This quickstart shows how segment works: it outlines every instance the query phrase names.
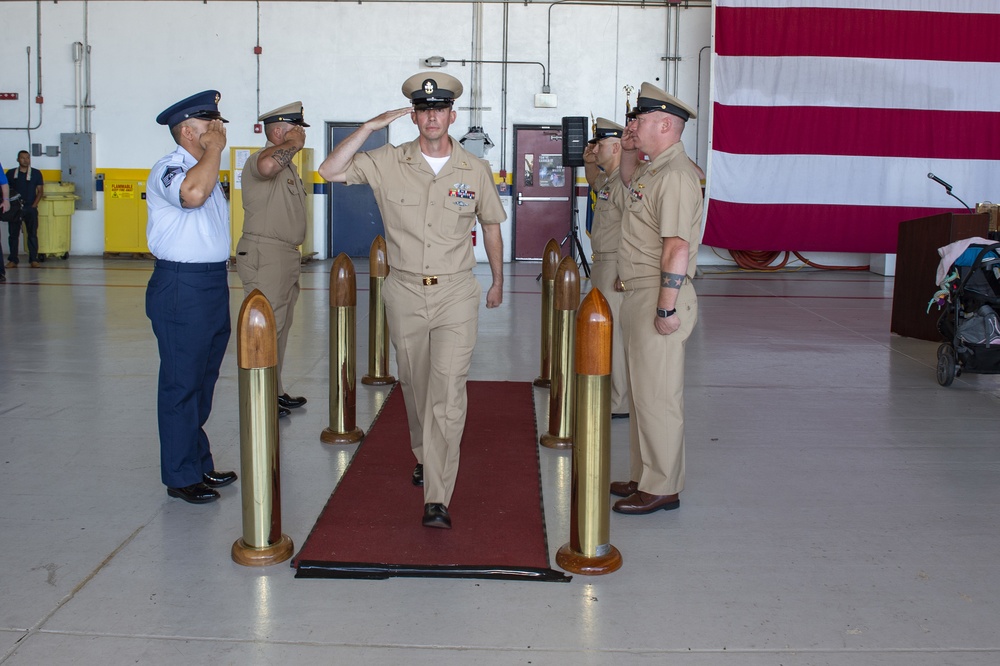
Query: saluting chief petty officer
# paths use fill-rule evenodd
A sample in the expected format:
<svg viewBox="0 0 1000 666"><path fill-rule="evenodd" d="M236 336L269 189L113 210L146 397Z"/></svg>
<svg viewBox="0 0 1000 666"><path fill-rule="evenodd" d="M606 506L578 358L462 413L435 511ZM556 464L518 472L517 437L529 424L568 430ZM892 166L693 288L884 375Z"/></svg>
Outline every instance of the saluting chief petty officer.
<svg viewBox="0 0 1000 666"><path fill-rule="evenodd" d="M502 239L499 225L506 217L489 167L447 134L457 115L452 106L463 90L461 82L442 72L421 72L406 80L401 89L413 106L386 112L368 121L337 145L318 170L327 181L371 185L384 221L390 271L383 288L390 337L393 342L408 419L411 445L417 463L411 481L424 487L424 527L451 528L450 504L459 468L459 447L465 425L467 405L466 381L477 336L481 286L471 271L476 262L470 237L478 216L493 279L485 300L488 308L500 306L503 296ZM371 133L406 115L418 126L419 138L400 146L385 145L369 152L358 152Z"/></svg>
<svg viewBox="0 0 1000 666"><path fill-rule="evenodd" d="M228 204L219 185L220 156L226 144L225 120L218 111L219 92L210 89L184 99L158 114L157 123L168 126L178 148L157 162L150 172L147 188L148 225L147 234L148 247L156 259L146 294L146 311L157 339L160 358L157 405L161 460L161 476L169 495L193 503L212 502L220 497L216 489L233 483L238 476L232 471L216 471L204 426L210 415L215 385L230 336L230 303L227 273L230 243Z"/></svg>
<svg viewBox="0 0 1000 666"><path fill-rule="evenodd" d="M612 506L615 512L629 514L642 514L678 508L685 477L684 434L684 376L686 343L698 319L698 300L692 283L701 236L702 198L698 169L688 157L680 140L686 121L697 116L694 109L646 81L642 86L621 141L623 154L619 172L626 189L626 205L617 265L625 296L620 310L633 411L630 423L630 480L611 483L610 493L623 497ZM639 150L650 158L648 162L639 162Z"/></svg>
<svg viewBox="0 0 1000 666"><path fill-rule="evenodd" d="M620 312L623 295L618 286L617 258L625 203L625 189L618 174L622 154L620 140L625 127L599 116L596 121L595 136L588 143L583 155L586 178L596 197L591 235L591 243L594 253L590 277L592 286L599 289L609 303L613 317L611 392L611 406L612 418L626 418L630 410L626 368L621 329Z"/></svg>
<svg viewBox="0 0 1000 666"><path fill-rule="evenodd" d="M245 217L242 235L236 247L236 264L246 297L255 289L259 289L269 301L275 316L278 355L277 380L279 417L287 416L291 410L305 405L306 398L289 396L283 386L282 371L288 335L300 289L299 283L301 259L299 247L304 241L307 227L306 212L306 192L292 158L303 148L306 136L302 102L296 101L263 114L257 119L264 124L267 141L264 149L251 155L244 164L241 180Z"/></svg>

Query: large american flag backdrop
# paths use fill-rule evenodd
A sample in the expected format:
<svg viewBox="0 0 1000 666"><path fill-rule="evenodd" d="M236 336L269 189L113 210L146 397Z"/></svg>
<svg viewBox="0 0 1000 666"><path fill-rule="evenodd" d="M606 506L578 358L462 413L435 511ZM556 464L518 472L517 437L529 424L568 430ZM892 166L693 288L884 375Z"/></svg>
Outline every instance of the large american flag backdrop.
<svg viewBox="0 0 1000 666"><path fill-rule="evenodd" d="M895 253L899 222L948 211L966 212L960 203L927 175L933 173L954 187L952 192L968 204L1000 200L1000 0L715 0L712 139L705 244L726 249Z"/></svg>

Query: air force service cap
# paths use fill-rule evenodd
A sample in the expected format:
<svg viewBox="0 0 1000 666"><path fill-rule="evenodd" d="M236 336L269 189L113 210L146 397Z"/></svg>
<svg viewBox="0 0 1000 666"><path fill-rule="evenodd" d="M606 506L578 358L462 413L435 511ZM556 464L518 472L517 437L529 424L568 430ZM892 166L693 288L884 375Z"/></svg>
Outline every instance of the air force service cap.
<svg viewBox="0 0 1000 666"><path fill-rule="evenodd" d="M161 125L166 125L171 129L188 118L197 118L211 120L220 120L225 123L229 122L219 114L218 103L221 97L220 92L213 90L207 90L191 96L172 105L158 115L155 121Z"/></svg>
<svg viewBox="0 0 1000 666"><path fill-rule="evenodd" d="M624 132L624 127L602 117L598 117L595 124L594 137L588 143L596 143L602 139L612 137L620 138Z"/></svg>
<svg viewBox="0 0 1000 666"><path fill-rule="evenodd" d="M278 122L284 122L303 127L310 127L303 119L304 109L301 101L296 101L260 115L257 120L266 124Z"/></svg>
<svg viewBox="0 0 1000 666"><path fill-rule="evenodd" d="M634 118L638 115L655 111L660 111L677 116L686 121L697 117L695 110L677 98L647 82L643 82L635 105L627 115L630 118Z"/></svg>
<svg viewBox="0 0 1000 666"><path fill-rule="evenodd" d="M454 77L440 72L421 72L410 77L402 84L402 93L411 100L415 109L446 108L451 107L453 103L463 92L463 87L460 81Z"/></svg>

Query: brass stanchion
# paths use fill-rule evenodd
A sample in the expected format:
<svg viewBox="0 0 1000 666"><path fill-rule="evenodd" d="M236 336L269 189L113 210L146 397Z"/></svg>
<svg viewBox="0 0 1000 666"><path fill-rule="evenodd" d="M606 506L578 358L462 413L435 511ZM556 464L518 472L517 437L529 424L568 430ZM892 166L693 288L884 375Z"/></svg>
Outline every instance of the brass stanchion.
<svg viewBox="0 0 1000 666"><path fill-rule="evenodd" d="M549 448L570 448L573 444L573 421L575 388L574 365L574 345L576 312L580 302L580 281L579 270L573 258L568 256L559 263L554 280L551 379L549 402L549 430L540 437L540 443Z"/></svg>
<svg viewBox="0 0 1000 666"><path fill-rule="evenodd" d="M232 545L231 555L234 562L246 566L264 566L283 562L292 556L293 544L290 538L281 532L279 454L279 437L277 421L277 330L272 308L262 292L256 289L246 297L238 318L237 343L240 425L242 519L243 536Z"/></svg>
<svg viewBox="0 0 1000 666"><path fill-rule="evenodd" d="M321 442L332 444L353 444L359 442L365 434L356 425L356 277L352 262L346 254L342 253L334 259L330 277L330 330L329 353L329 425L320 435Z"/></svg>
<svg viewBox="0 0 1000 666"><path fill-rule="evenodd" d="M370 269L368 352L368 373L360 379L364 385L384 385L393 384L397 381L388 371L389 339L385 308L382 292L383 284L389 272L385 239L379 234L372 243L369 257Z"/></svg>
<svg viewBox="0 0 1000 666"><path fill-rule="evenodd" d="M560 260L560 247L557 241L550 239L543 250L541 318L540 375L532 382L535 387L549 388L551 383L552 334L554 317L553 308L553 293L555 276Z"/></svg>
<svg viewBox="0 0 1000 666"><path fill-rule="evenodd" d="M577 333L575 348L576 387L574 452L572 473L570 541L559 549L555 561L563 569L574 573L596 575L614 572L622 566L622 555L609 541L609 522L610 512L607 492L610 482L610 429L611 371L613 320L609 304L598 289L593 289L582 302L576 319Z"/></svg>

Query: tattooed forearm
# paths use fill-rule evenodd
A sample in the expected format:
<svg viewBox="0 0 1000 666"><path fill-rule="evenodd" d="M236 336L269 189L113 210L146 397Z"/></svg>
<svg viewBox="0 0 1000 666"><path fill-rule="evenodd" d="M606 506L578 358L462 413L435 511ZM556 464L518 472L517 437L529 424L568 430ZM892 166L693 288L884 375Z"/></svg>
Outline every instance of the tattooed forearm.
<svg viewBox="0 0 1000 666"><path fill-rule="evenodd" d="M286 149L276 149L272 155L272 158L283 168L291 162L296 151Z"/></svg>
<svg viewBox="0 0 1000 666"><path fill-rule="evenodd" d="M685 277L683 274L676 274L663 271L661 273L661 287L675 289L680 289Z"/></svg>

